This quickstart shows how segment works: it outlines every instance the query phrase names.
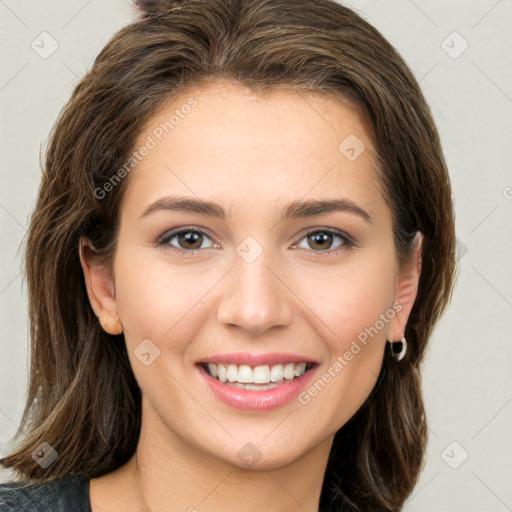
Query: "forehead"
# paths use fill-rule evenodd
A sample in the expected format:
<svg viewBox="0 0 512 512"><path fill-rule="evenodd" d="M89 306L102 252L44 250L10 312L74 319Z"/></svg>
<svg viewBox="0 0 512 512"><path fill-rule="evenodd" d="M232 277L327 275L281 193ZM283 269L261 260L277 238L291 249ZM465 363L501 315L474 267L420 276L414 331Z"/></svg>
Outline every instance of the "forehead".
<svg viewBox="0 0 512 512"><path fill-rule="evenodd" d="M374 148L360 118L351 106L329 97L286 90L278 90L263 94L248 88L228 83L219 82L200 89L193 89L174 98L147 123L137 141L136 147L151 146L132 172L125 202L147 203L167 192L189 193L204 198L222 197L227 208L244 198L250 202L252 197L274 203L287 195L292 200L305 195L314 196L339 193L362 202L369 202L381 190L375 171Z"/></svg>

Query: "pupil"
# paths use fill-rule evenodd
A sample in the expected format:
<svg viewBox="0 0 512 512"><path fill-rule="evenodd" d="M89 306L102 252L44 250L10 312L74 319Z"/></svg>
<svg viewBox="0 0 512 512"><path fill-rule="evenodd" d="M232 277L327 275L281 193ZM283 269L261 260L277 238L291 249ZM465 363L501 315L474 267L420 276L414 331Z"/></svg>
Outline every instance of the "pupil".
<svg viewBox="0 0 512 512"><path fill-rule="evenodd" d="M188 233L182 234L181 233L180 237L185 240L187 244L194 244L195 241L196 245L199 239L199 243L196 248L196 246L192 247L193 250L201 245L200 240L202 236L198 233L186 232Z"/></svg>
<svg viewBox="0 0 512 512"><path fill-rule="evenodd" d="M328 233L322 233L324 232L313 235L311 235L311 237L314 241L315 244L324 244L329 241L329 238L333 236L332 235ZM325 249L325 247L320 247L321 249Z"/></svg>

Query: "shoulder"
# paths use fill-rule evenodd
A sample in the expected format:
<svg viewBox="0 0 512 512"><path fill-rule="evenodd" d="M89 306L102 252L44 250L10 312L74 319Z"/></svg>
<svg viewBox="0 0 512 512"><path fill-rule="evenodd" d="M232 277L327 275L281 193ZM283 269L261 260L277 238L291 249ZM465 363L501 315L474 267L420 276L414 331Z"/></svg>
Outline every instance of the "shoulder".
<svg viewBox="0 0 512 512"><path fill-rule="evenodd" d="M41 511L70 512L91 512L89 494L89 479L80 475L69 475L62 478L44 482L22 481L13 481L0 484L0 511L5 512L37 512Z"/></svg>

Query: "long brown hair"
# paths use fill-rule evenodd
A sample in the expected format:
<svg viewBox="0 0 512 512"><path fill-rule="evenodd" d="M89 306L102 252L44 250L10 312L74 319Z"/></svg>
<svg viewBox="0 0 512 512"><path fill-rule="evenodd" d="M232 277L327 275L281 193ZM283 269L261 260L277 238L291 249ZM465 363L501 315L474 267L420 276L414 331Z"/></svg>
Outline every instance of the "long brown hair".
<svg viewBox="0 0 512 512"><path fill-rule="evenodd" d="M171 2L157 15L144 14L114 35L95 60L94 65L76 87L51 133L37 202L27 235L24 272L28 287L31 346L30 377L27 400L21 425L14 439L23 438L16 451L0 461L3 466L13 468L19 478L41 481L76 473L94 479L123 465L135 452L141 424L141 393L130 366L123 337L106 334L90 306L79 259L79 239L83 235L93 242L98 260L111 267L116 244L120 203L130 180L128 175L103 198L106 183L129 159L140 131L165 102L184 91L208 84L218 77L264 92L284 88L298 92L328 94L354 106L363 119L377 151L379 177L393 218L395 249L401 263L411 254L414 235L418 230L423 234L422 267L418 293L405 332L409 347L405 360L396 362L387 346L382 368L373 391L355 415L336 433L325 475L320 504L321 510L366 511L397 511L412 491L423 466L427 432L419 369L432 329L450 301L456 270L454 217L449 176L436 127L418 84L400 55L379 32L355 12L331 0L186 0ZM31 456L41 443L48 443L59 455L45 470Z"/></svg>

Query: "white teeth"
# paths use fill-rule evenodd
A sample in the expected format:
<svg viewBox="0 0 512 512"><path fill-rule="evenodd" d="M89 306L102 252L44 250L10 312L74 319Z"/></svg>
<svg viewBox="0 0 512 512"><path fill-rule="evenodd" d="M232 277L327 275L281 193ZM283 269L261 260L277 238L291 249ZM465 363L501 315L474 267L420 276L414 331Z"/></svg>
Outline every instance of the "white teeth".
<svg viewBox="0 0 512 512"><path fill-rule="evenodd" d="M259 366L255 368L254 369L253 374L253 378L252 382L261 384L265 384L270 382L270 371L269 366Z"/></svg>
<svg viewBox="0 0 512 512"><path fill-rule="evenodd" d="M251 368L247 365L241 365L238 370L238 378L234 378L240 383L249 383L253 382L253 372ZM235 367L235 373L236 371L236 365L229 365Z"/></svg>
<svg viewBox="0 0 512 512"><path fill-rule="evenodd" d="M282 380L283 378L283 368L282 364L278 364L272 366L270 374L270 378L272 382L276 382Z"/></svg>
<svg viewBox="0 0 512 512"><path fill-rule="evenodd" d="M284 368L283 374L285 379L288 380L292 380L294 377L294 364L292 363L288 363Z"/></svg>
<svg viewBox="0 0 512 512"><path fill-rule="evenodd" d="M241 389L256 391L260 391L265 390L276 388L278 385L273 383L264 385L260 384L256 385L250 384L244 384L240 383L236 382L238 383L232 383L231 385Z"/></svg>
<svg viewBox="0 0 512 512"><path fill-rule="evenodd" d="M210 373L213 377L217 377L217 365L209 363L208 366L209 371Z"/></svg>
<svg viewBox="0 0 512 512"><path fill-rule="evenodd" d="M271 384L285 380L291 380L304 374L306 370L307 363L303 362L301 363L294 363L278 364L270 366L264 365L253 367L244 364L239 366L232 364L227 365L223 364L208 363L208 372L214 377L224 383L228 381L239 387L246 389L269 389L276 386ZM255 387L250 385L252 384L259 384ZM262 386L266 384L271 387Z"/></svg>
<svg viewBox="0 0 512 512"><path fill-rule="evenodd" d="M218 364L220 365L215 365L213 366L217 366L218 378L221 382L225 383L227 380L227 373L225 365Z"/></svg>
<svg viewBox="0 0 512 512"><path fill-rule="evenodd" d="M237 366L233 364L230 364L227 369L227 380L228 378L229 382L233 382L237 381L237 380L238 375Z"/></svg>
<svg viewBox="0 0 512 512"><path fill-rule="evenodd" d="M295 371L294 373L297 377L305 373L306 363L301 363L297 365L295 365Z"/></svg>

